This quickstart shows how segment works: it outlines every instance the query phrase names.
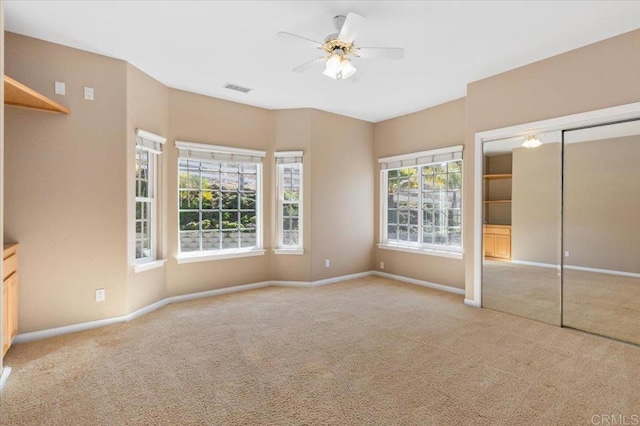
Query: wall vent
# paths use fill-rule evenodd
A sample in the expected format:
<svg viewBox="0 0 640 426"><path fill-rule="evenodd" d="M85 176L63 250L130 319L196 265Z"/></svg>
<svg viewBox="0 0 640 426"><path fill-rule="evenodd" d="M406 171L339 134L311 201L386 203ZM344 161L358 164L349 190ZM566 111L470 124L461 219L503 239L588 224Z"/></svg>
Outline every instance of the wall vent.
<svg viewBox="0 0 640 426"><path fill-rule="evenodd" d="M226 83L223 87L227 89L233 90L244 93L247 93L252 90L252 89L236 85L230 83Z"/></svg>

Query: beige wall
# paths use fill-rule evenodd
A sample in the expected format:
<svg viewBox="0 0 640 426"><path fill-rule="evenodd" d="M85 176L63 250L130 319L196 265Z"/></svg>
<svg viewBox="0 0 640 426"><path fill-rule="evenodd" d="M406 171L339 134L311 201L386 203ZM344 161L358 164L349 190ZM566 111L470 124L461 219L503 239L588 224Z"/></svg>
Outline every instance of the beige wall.
<svg viewBox="0 0 640 426"><path fill-rule="evenodd" d="M632 273L640 273L640 229L638 225L640 208L640 135L635 136L569 144L565 144L563 242L565 251L569 251L569 257L565 257L564 262L568 265L610 270Z"/></svg>
<svg viewBox="0 0 640 426"><path fill-rule="evenodd" d="M312 110L312 119L311 198L313 212L312 233L312 256L311 275L313 281L372 270L373 215L373 186L374 170L372 166L372 145L374 124L320 111ZM330 259L330 268L325 267L325 259Z"/></svg>
<svg viewBox="0 0 640 426"><path fill-rule="evenodd" d="M272 111L272 145L273 151L284 151L303 150L303 237L304 255L270 255L271 261L271 279L279 281L300 281L307 282L311 281L312 224L311 179L312 174L311 147L312 117L313 111L309 109ZM271 229L277 229L276 218L276 199L272 197L270 204L272 218ZM276 177L274 172L270 181L271 189L276 187ZM277 237L274 232L271 238L270 247L275 247ZM269 156L267 161L274 162L274 158Z"/></svg>
<svg viewBox="0 0 640 426"><path fill-rule="evenodd" d="M6 73L43 94L70 108L72 115L61 115L14 107L5 108L5 240L20 242L20 286L19 329L20 333L111 317L125 314L127 309L126 282L127 261L126 98L126 62L10 33L5 34ZM54 95L54 80L66 82L66 96ZM95 101L84 100L82 94L84 85L95 88ZM98 287L106 289L106 302L95 303L95 291Z"/></svg>
<svg viewBox="0 0 640 426"><path fill-rule="evenodd" d="M178 152L173 141L178 140L260 150L268 150L271 144L271 111L174 89L169 89L170 114L170 131L168 144L163 155L167 167L166 198L166 218L167 248L166 279L167 295L171 296L209 290L237 285L266 281L270 279L270 253L260 256L182 264L177 264L178 244L177 187L178 179L177 170ZM270 248L271 232L269 225L271 221L270 201L272 196L273 154L269 153L263 164L263 238L266 248Z"/></svg>
<svg viewBox="0 0 640 426"><path fill-rule="evenodd" d="M0 241L4 241L3 234L3 215L4 209L3 205L4 195L4 125L4 84L2 84L0 88ZM4 38L4 0L0 0L0 75L4 77L4 53L5 49ZM3 305L2 292L0 288L0 322L4 319L3 311ZM0 323L0 342L3 342L3 335L4 325ZM0 375L2 371L2 359L0 356ZM0 276L3 276L2 265L0 265Z"/></svg>
<svg viewBox="0 0 640 426"><path fill-rule="evenodd" d="M562 147L561 143L549 143L534 149L520 148L514 149L513 154L512 250L512 259L523 261L550 264L560 264L561 200L562 177L561 170Z"/></svg>
<svg viewBox="0 0 640 426"><path fill-rule="evenodd" d="M378 123L375 125L373 149L374 197L374 214L375 218L374 241L379 242L379 190L379 169L378 158L462 144L465 136L466 104L465 98L457 100L411 114ZM375 248L375 269L379 270L381 260L385 265L384 272L400 275L412 278L458 288L464 288L464 273L463 260L394 251ZM464 174L468 173L468 165L471 157L465 151L464 156ZM465 186L465 192L470 190Z"/></svg>
<svg viewBox="0 0 640 426"><path fill-rule="evenodd" d="M127 138L126 153L127 179L127 228L128 248L127 257L128 261L127 274L127 312L132 312L164 298L166 294L165 272L164 267L136 273L133 269L135 254L135 235L134 231L135 215L135 154L136 140L135 129L140 128L167 137L169 133L169 92L168 88L128 63L126 67L127 78L126 95L127 116L126 131ZM156 220L157 236L159 243L157 258L162 259L166 249L164 229L166 205L162 189L166 184L165 174L168 166L163 155L158 155L156 163L158 167L156 171L158 188L156 192L157 214ZM164 151L170 150L170 145L167 141Z"/></svg>
<svg viewBox="0 0 640 426"><path fill-rule="evenodd" d="M640 85L637 80L640 73L640 29L504 73L471 83L467 87L467 125L465 155L465 176L464 180L465 196L464 200L465 258L466 298L474 299L474 239L469 237L474 227L474 200L473 187L474 165L472 159L475 155L475 136L477 132L499 128L640 101Z"/></svg>

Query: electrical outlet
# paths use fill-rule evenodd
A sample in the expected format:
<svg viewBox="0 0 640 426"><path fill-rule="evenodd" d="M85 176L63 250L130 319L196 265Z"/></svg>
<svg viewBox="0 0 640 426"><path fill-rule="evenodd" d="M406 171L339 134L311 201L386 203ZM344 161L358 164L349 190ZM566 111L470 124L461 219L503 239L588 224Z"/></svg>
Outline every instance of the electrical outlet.
<svg viewBox="0 0 640 426"><path fill-rule="evenodd" d="M330 267L330 259L326 259L325 262L325 267L328 268Z"/></svg>
<svg viewBox="0 0 640 426"><path fill-rule="evenodd" d="M54 86L55 95L56 94L61 95L65 95L66 93L66 86L64 82L55 81Z"/></svg>
<svg viewBox="0 0 640 426"><path fill-rule="evenodd" d="M96 289L95 296L96 302L101 302L105 301L106 297L106 293L105 289Z"/></svg>
<svg viewBox="0 0 640 426"><path fill-rule="evenodd" d="M384 261L380 261L379 264L379 268L383 270L384 270L385 266Z"/></svg>
<svg viewBox="0 0 640 426"><path fill-rule="evenodd" d="M569 250L565 251L565 257L569 257L569 251L567 251Z"/></svg>
<svg viewBox="0 0 640 426"><path fill-rule="evenodd" d="M91 87L84 86L84 99L87 100L94 100L94 89Z"/></svg>

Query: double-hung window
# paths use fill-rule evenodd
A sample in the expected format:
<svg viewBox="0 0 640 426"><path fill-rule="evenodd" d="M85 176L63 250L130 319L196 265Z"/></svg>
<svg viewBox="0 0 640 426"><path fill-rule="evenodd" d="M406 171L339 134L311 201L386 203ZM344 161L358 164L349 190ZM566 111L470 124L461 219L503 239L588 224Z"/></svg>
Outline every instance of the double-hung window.
<svg viewBox="0 0 640 426"><path fill-rule="evenodd" d="M381 211L380 248L401 249L435 254L448 252L459 255L462 251L462 145L458 146L378 159L381 166Z"/></svg>
<svg viewBox="0 0 640 426"><path fill-rule="evenodd" d="M262 161L266 153L262 151L219 146L181 141L175 141L179 152L178 175L179 246L180 252L179 260L190 261L263 254L262 245L262 187Z"/></svg>
<svg viewBox="0 0 640 426"><path fill-rule="evenodd" d="M158 157L162 152L162 145L167 138L137 128L136 133L135 171L135 264L140 264L155 261L157 253L156 230L157 226L156 219L157 180L156 175Z"/></svg>
<svg viewBox="0 0 640 426"><path fill-rule="evenodd" d="M277 219L277 246L275 250L276 254L303 254L302 226L302 201L303 183L302 179L303 161L303 151L281 151L275 153L276 163Z"/></svg>

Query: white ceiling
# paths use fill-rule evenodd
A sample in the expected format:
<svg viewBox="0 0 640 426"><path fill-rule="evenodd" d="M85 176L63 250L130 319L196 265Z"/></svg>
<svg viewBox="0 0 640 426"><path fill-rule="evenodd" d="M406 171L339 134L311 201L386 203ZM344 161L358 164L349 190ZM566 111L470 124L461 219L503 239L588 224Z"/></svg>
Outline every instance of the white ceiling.
<svg viewBox="0 0 640 426"><path fill-rule="evenodd" d="M640 1L477 1L473 2L359 1L120 1L24 1L6 0L5 5L6 30L126 60L168 86L270 109L310 107L375 122L412 112L465 96L468 83L640 27ZM276 38L277 31L286 31L320 41L335 31L331 17L351 11L364 15L368 19L354 43L359 46L405 47L407 53L402 61L364 59L354 60L360 79L358 83L333 80L322 75L322 68L301 74L290 72L292 68L318 56L318 51L306 44ZM252 88L250 93L244 94L221 88L227 82Z"/></svg>

